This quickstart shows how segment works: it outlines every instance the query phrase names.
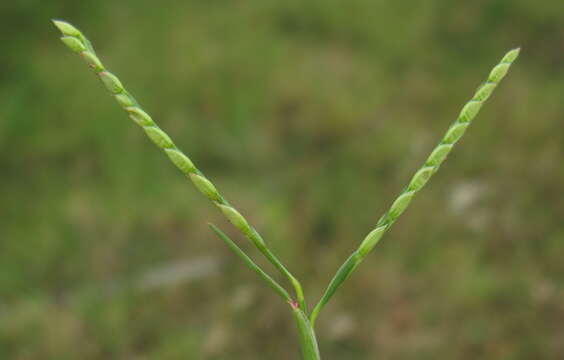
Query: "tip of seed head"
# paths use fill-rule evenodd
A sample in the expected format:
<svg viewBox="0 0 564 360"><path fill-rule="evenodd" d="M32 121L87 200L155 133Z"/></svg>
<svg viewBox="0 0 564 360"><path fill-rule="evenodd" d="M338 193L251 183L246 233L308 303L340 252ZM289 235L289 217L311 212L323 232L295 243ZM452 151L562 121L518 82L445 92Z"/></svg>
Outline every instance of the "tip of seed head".
<svg viewBox="0 0 564 360"><path fill-rule="evenodd" d="M70 36L79 37L81 34L79 30L74 27L74 26L67 22L62 20L52 19L53 24L65 35Z"/></svg>
<svg viewBox="0 0 564 360"><path fill-rule="evenodd" d="M503 61L504 62L508 62L510 63L514 61L519 55L521 49L522 48L518 47L511 50L504 56Z"/></svg>
<svg viewBox="0 0 564 360"><path fill-rule="evenodd" d="M51 19L52 23L60 30L62 31L62 27L63 29L67 23L64 21L56 19Z"/></svg>

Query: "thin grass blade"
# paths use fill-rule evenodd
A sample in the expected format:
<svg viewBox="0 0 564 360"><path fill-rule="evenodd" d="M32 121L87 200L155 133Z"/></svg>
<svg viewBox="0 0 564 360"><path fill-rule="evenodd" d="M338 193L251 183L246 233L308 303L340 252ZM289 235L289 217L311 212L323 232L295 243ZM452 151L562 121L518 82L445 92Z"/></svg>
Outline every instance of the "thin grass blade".
<svg viewBox="0 0 564 360"><path fill-rule="evenodd" d="M284 300L289 303L292 303L292 300L290 296L287 291L265 272L240 248L224 233L217 227L213 224L207 224L213 232L241 259L248 268L258 274L267 284L270 287Z"/></svg>

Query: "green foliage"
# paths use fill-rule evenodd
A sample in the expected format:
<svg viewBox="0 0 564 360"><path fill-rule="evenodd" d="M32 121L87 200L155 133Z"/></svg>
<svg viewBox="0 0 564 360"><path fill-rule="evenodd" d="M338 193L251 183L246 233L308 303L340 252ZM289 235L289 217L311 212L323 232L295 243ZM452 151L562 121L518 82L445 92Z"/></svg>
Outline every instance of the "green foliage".
<svg viewBox="0 0 564 360"><path fill-rule="evenodd" d="M416 192L422 188L445 159L452 147L462 136L470 123L478 113L483 103L506 74L511 64L518 56L519 49L514 49L507 53L502 60L491 72L486 83L480 87L473 98L464 106L455 122L451 126L428 160L414 176L404 192L395 200L388 211L383 215L373 231L369 233L360 246L339 269L322 297L309 316L300 283L285 268L267 247L263 240L242 215L224 200L215 187L174 144L168 135L155 124L152 120L138 105L131 107L135 102L125 90L119 79L114 75L106 71L96 72L109 92L113 94L120 105L133 116L133 120L143 128L149 138L168 155L171 161L182 171L188 174L196 188L219 207L228 220L243 234L250 239L257 248L286 277L295 288L297 301L292 300L284 289L251 260L238 246L216 227L211 224L211 228L245 264L249 268L255 272L276 292L291 305L298 328L303 358L305 360L315 360L320 358L314 331L314 323L320 311L340 286L373 248L387 230L407 208ZM75 52L85 52L93 55L94 51L87 39L71 25L64 22L54 20L55 25L63 32L62 41ZM73 42L68 39L69 35L75 36Z"/></svg>
<svg viewBox="0 0 564 360"><path fill-rule="evenodd" d="M129 121L75 55L55 38L59 31L44 21L55 16L71 19L91 36L100 57L174 141L264 237L270 247L301 281L311 302L319 298L338 267L376 223L432 149L436 141L503 49L519 44L525 51L503 85L486 105L459 148L449 156L448 164L413 201L410 208L324 308L315 328L325 359L554 359L562 354L562 286L564 279L561 187L564 182L562 121L564 84L561 43L562 1L537 2L352 1L202 1L168 2L161 7L147 1L52 2L31 0L1 4L2 53L0 64L0 359L205 359L286 360L295 356L297 337L285 304L208 231L207 221L218 225L281 285L286 283L207 200L193 189ZM142 275L168 264L193 264L196 276L142 291L132 289ZM219 261L219 269L209 272L199 259Z"/></svg>

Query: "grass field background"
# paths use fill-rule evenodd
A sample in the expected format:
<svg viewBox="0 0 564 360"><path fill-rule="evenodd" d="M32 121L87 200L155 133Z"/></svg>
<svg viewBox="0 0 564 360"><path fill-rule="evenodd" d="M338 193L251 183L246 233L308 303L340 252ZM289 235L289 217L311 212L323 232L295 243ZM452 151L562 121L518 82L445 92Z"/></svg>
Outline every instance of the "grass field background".
<svg viewBox="0 0 564 360"><path fill-rule="evenodd" d="M564 352L564 130L564 3L560 1L485 1L249 0L48 2L31 0L0 4L0 345L0 359L298 359L297 341L288 309L206 229L209 220L231 230L218 213L124 115L83 63L62 45L50 18L63 18L78 26L92 41L100 57L186 153L248 217L303 284L310 304L318 299L331 276L395 198L492 67L511 47L522 46L521 56L441 170L333 300L318 320L318 333L323 359L558 359ZM257 255L237 234L230 232L252 255Z"/></svg>

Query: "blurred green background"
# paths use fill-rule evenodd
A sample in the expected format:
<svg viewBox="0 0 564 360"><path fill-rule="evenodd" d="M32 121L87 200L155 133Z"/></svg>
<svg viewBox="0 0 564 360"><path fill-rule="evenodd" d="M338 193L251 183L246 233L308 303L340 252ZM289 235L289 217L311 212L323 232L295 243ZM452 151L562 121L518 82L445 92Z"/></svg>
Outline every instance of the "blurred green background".
<svg viewBox="0 0 564 360"><path fill-rule="evenodd" d="M298 359L297 342L290 313L285 305L234 257L206 228L209 220L228 230L252 255L257 255L120 110L83 62L61 44L49 18L63 18L75 24L92 40L100 57L179 145L249 219L304 284L310 304L317 300L338 266L359 243L429 153L462 106L508 49L522 45L522 55L438 174L328 306L317 324L323 359L560 359L564 351L564 166L564 26L564 2L515 0L427 1L334 0L52 1L20 0L0 4L0 359Z"/></svg>

